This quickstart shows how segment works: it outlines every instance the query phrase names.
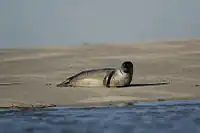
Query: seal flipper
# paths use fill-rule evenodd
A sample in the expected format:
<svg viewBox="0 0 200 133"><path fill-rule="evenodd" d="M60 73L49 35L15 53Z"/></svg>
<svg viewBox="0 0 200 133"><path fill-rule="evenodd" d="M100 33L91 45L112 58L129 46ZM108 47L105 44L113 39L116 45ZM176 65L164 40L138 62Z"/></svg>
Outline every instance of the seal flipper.
<svg viewBox="0 0 200 133"><path fill-rule="evenodd" d="M56 87L71 87L70 81L72 80L69 78L67 79L61 83L56 85Z"/></svg>
<svg viewBox="0 0 200 133"><path fill-rule="evenodd" d="M113 75L115 71L112 71L110 72L105 76L103 81L103 85L109 88L110 86L110 82Z"/></svg>

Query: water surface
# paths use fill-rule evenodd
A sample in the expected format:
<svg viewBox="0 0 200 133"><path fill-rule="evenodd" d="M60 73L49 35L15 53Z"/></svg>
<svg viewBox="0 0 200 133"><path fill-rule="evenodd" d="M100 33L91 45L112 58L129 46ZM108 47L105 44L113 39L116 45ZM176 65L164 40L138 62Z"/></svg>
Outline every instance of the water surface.
<svg viewBox="0 0 200 133"><path fill-rule="evenodd" d="M138 103L134 105L122 107L105 107L107 106L91 107L86 108L84 107L55 107L46 109L24 110L12 110L0 109L0 132L5 133L24 133L28 132L37 133L54 133L52 132L60 133L58 132L65 133L106 133L167 133L196 133L200 132L200 100L193 101L178 101L158 102Z"/></svg>

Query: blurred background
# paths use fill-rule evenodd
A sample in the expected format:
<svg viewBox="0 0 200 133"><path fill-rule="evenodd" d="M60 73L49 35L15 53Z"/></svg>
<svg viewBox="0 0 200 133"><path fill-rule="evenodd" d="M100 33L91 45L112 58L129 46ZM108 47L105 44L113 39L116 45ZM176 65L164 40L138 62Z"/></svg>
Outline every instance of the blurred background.
<svg viewBox="0 0 200 133"><path fill-rule="evenodd" d="M200 0L129 0L0 0L0 47L26 47L49 46L59 46L83 44L121 43L132 43L154 41L177 40L181 39L183 40L196 38L200 37Z"/></svg>

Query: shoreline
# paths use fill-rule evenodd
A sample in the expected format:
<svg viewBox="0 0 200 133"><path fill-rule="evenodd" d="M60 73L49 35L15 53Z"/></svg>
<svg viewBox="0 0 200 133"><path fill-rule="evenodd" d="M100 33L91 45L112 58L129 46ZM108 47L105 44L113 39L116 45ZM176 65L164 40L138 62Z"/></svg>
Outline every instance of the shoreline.
<svg viewBox="0 0 200 133"><path fill-rule="evenodd" d="M167 102L179 101L180 102L188 100L186 101L190 102L195 101L197 100L200 101L200 97L195 97L197 98L191 97L180 97L182 98L177 98L159 99L148 99L131 101L112 101L96 103L92 103L78 104L58 105L50 105L52 104L47 105L39 104L31 105L27 104L15 105L10 106L4 105L6 106L0 106L0 109L38 109L56 107L60 107L75 108L90 108L107 107L119 107L134 106L136 104L141 103L145 103L160 102L158 103Z"/></svg>

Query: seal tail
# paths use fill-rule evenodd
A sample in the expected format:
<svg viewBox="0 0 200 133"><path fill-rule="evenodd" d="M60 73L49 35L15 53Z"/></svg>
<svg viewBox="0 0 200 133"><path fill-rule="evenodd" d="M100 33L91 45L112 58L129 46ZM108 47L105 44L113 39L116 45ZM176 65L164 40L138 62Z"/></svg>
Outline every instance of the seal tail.
<svg viewBox="0 0 200 133"><path fill-rule="evenodd" d="M61 83L56 85L56 87L67 87L71 86L70 83L70 79L68 79L66 80Z"/></svg>

